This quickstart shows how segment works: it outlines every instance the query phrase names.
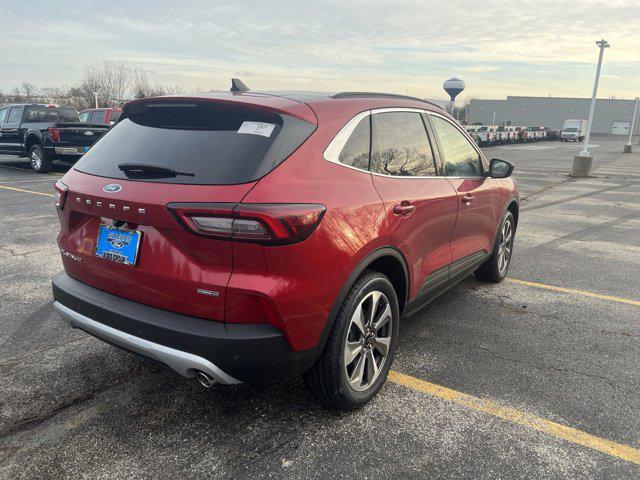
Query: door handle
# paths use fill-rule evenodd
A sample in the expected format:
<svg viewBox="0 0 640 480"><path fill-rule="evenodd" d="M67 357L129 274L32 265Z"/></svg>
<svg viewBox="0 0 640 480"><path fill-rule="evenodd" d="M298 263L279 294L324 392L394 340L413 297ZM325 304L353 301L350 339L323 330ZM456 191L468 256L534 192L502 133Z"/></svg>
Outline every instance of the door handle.
<svg viewBox="0 0 640 480"><path fill-rule="evenodd" d="M416 206L411 204L409 201L404 200L399 204L395 205L393 209L394 214L399 215L403 215L407 216L416 210Z"/></svg>
<svg viewBox="0 0 640 480"><path fill-rule="evenodd" d="M475 198L474 196L468 193L463 196L462 201L465 205L470 205L473 201Z"/></svg>

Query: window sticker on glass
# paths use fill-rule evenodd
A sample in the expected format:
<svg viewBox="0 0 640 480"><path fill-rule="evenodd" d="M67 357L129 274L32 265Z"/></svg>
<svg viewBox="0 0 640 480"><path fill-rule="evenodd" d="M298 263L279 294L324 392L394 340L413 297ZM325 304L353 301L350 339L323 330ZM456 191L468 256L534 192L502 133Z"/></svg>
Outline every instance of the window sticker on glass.
<svg viewBox="0 0 640 480"><path fill-rule="evenodd" d="M274 124L258 122L244 121L238 131L238 133L260 135L265 137L269 137L276 126Z"/></svg>

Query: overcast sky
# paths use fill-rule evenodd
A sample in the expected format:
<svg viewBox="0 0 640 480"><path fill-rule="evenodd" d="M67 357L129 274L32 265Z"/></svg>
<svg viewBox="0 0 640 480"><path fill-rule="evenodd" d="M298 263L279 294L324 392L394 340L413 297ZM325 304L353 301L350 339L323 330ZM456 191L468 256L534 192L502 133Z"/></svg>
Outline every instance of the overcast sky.
<svg viewBox="0 0 640 480"><path fill-rule="evenodd" d="M511 95L591 96L597 52L594 41L604 36L613 46L606 51L599 97L631 98L640 95L640 0L575 1L559 0L441 1L425 0L405 2L350 1L328 2L300 0L284 2L270 1L121 1L99 2L58 0L26 2L1 0L3 35L0 51L0 89L6 92L27 80L41 87L71 86L82 77L84 64L102 60L123 60L133 67L148 69L151 80L182 87L185 91L227 89L232 76L240 76L251 88L337 91L352 90L385 91L443 99L442 81L454 75L467 81L467 90L459 97L502 98Z"/></svg>

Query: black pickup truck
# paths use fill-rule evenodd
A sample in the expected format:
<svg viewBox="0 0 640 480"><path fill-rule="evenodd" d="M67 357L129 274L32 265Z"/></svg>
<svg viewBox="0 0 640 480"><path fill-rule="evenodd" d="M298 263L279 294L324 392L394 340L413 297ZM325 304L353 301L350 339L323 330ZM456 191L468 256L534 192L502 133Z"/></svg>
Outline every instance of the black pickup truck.
<svg viewBox="0 0 640 480"><path fill-rule="evenodd" d="M43 173L51 170L53 160L62 159L69 161L74 161L78 159L108 130L107 126L81 123L78 114L73 108L64 106L39 104L13 104L0 107L0 153L15 155L28 158L34 171Z"/></svg>

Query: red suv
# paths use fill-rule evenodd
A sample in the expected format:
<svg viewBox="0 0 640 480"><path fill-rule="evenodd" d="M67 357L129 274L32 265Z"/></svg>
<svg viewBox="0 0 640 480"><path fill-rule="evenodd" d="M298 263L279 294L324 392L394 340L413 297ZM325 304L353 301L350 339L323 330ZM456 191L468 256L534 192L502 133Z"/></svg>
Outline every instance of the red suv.
<svg viewBox="0 0 640 480"><path fill-rule="evenodd" d="M384 383L395 353L400 318L417 310L472 273L482 280L499 283L508 271L518 217L518 189L510 176L514 165L494 158L489 164L472 140L453 118L433 104L406 96L366 93L344 93L332 95L256 93L242 90L226 94L152 98L130 102L124 107L123 118L58 182L56 203L61 226L58 242L65 270L53 278L55 308L73 327L162 363L184 376L198 378L203 385L272 381L302 374L311 390L325 403L341 409L357 408L372 398Z"/></svg>

